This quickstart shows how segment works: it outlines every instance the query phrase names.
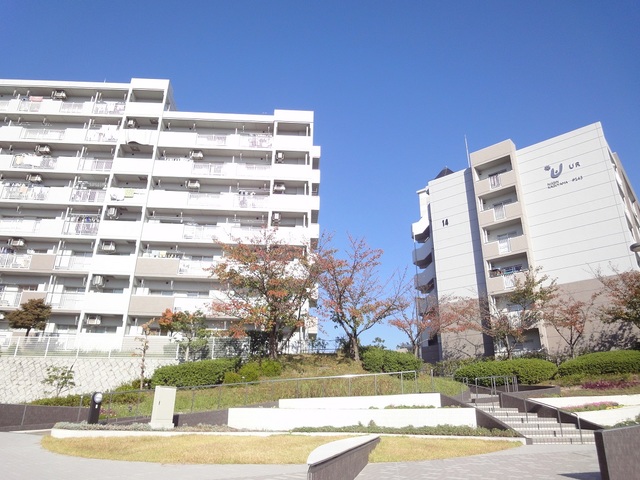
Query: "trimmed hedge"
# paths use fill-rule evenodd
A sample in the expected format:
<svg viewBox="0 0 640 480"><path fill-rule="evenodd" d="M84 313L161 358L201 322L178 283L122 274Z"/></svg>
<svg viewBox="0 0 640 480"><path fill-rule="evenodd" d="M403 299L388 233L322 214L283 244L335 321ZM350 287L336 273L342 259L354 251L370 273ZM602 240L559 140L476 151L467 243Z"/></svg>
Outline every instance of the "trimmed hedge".
<svg viewBox="0 0 640 480"><path fill-rule="evenodd" d="M420 371L423 365L422 361L410 353L405 353L377 348L370 348L362 354L362 365L364 370L377 373L385 372L416 371Z"/></svg>
<svg viewBox="0 0 640 480"><path fill-rule="evenodd" d="M640 351L632 350L616 350L618 351L599 352L583 355L565 362L561 364L558 370L558 375L562 377L570 375L586 375L584 376L611 374L640 373Z"/></svg>
<svg viewBox="0 0 640 480"><path fill-rule="evenodd" d="M163 385L179 387L211 385L223 383L225 372L234 372L237 368L239 359L215 359L213 360L204 360L192 362L187 362L177 365L164 366L155 370L151 379L151 383L152 387Z"/></svg>
<svg viewBox="0 0 640 480"><path fill-rule="evenodd" d="M456 381L463 381L465 378L473 382L478 378L478 385L490 386L490 380L485 377L500 376L516 376L520 384L531 385L536 384L550 379L557 373L557 367L551 362L539 359L512 359L514 360L492 361L483 361L461 367L455 372L454 377ZM497 385L504 383L497 379Z"/></svg>

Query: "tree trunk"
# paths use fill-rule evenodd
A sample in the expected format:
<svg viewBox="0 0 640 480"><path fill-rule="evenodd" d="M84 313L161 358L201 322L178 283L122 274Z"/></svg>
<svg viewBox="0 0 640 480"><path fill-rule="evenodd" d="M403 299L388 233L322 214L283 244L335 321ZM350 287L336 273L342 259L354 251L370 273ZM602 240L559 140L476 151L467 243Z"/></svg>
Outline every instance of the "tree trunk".
<svg viewBox="0 0 640 480"><path fill-rule="evenodd" d="M355 361L360 361L359 349L357 336L350 336L351 345L352 357Z"/></svg>

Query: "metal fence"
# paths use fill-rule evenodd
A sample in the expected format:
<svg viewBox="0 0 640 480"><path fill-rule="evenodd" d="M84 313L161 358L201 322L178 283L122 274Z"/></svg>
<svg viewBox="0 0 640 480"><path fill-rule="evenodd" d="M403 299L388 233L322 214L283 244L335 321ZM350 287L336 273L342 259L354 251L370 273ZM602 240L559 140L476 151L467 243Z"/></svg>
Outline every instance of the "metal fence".
<svg viewBox="0 0 640 480"><path fill-rule="evenodd" d="M71 333L59 333L55 334L41 333L27 337L14 335L10 332L0 332L0 354L4 356L21 357L84 357L109 358L141 356L144 342L148 342L145 357L184 360L186 344L168 336L150 336L146 338L142 336L123 336L112 334L86 333L79 334ZM190 348L190 361L209 358L248 357L251 353L249 338L209 337L206 344L195 349ZM288 354L335 353L338 346L330 346L328 342L296 339L281 344L281 351Z"/></svg>

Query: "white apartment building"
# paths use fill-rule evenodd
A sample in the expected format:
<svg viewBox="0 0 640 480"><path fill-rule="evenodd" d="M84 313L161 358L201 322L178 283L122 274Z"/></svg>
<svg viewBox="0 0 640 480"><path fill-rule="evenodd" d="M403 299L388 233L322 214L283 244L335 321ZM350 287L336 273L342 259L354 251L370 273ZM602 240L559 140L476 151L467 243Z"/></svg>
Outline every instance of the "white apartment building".
<svg viewBox="0 0 640 480"><path fill-rule="evenodd" d="M116 339L139 333L139 326L168 309L206 312L210 329L226 329L229 320L209 316L208 306L221 288L207 270L222 254L220 245L234 238L252 238L261 227L277 227L278 237L296 245L307 245L319 237L320 147L313 145L314 115L309 111L275 110L272 115L221 114L177 111L169 80L134 79L127 83L0 80L0 310L11 311L29 299L42 298L54 308L44 333L81 335L100 334ZM0 320L0 330L5 337L19 333L11 332L6 321ZM314 324L298 333L302 339L316 332Z"/></svg>
<svg viewBox="0 0 640 480"><path fill-rule="evenodd" d="M596 123L519 150L508 140L470 154L470 167L457 172L445 169L423 189L418 191L421 218L411 226L414 243L413 261L417 269L415 284L422 298L442 299L448 297L487 298L496 311L508 312L512 307L505 302L505 295L515 286L515 280L531 267L541 267L541 273L555 279L563 292L584 300L601 287L594 274L599 271L604 274L640 268L640 256L630 250L630 245L640 240L640 211L637 198L619 159L606 142L601 125ZM428 361L471 355L492 355L495 347L491 339L473 331L458 334L447 333L423 342L423 358ZM526 340L518 347L524 351L544 349L551 353L560 353L565 345L553 329L541 325L527 332ZM585 335L585 340L593 345L617 342L618 331L599 325Z"/></svg>

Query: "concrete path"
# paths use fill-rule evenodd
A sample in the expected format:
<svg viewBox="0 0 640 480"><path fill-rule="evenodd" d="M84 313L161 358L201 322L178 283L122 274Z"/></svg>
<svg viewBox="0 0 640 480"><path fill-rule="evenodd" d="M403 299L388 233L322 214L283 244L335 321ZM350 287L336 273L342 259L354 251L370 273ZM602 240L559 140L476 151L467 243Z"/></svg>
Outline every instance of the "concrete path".
<svg viewBox="0 0 640 480"><path fill-rule="evenodd" d="M307 465L164 465L151 463L96 460L64 456L48 452L40 446L41 433L0 433L0 477L4 480L46 479L51 480L135 480L140 479L171 480L186 478L190 480L220 480L224 479L257 480L306 480ZM595 445L532 445L490 454L454 459L419 462L368 464L358 477L358 480L413 479L438 479L451 480L474 479L527 480L560 479L601 480Z"/></svg>

